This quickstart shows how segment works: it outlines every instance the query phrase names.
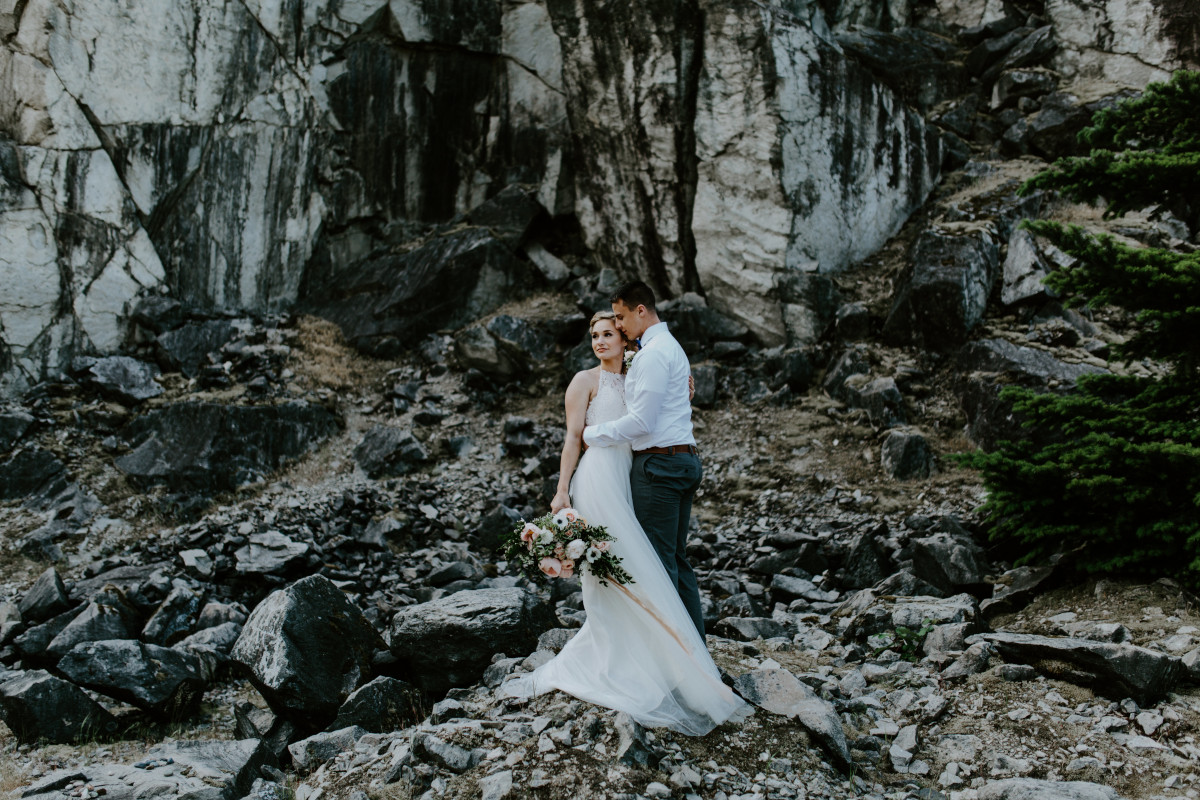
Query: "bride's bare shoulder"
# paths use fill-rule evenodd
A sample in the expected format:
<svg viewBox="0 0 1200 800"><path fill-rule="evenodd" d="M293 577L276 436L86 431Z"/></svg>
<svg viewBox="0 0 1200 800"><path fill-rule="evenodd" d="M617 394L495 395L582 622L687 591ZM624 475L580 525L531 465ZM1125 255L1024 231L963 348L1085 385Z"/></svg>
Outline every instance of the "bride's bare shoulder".
<svg viewBox="0 0 1200 800"><path fill-rule="evenodd" d="M578 371L572 379L568 388L569 392L573 390L577 391L586 389L590 395L594 393L598 385L600 368L596 367L590 369Z"/></svg>

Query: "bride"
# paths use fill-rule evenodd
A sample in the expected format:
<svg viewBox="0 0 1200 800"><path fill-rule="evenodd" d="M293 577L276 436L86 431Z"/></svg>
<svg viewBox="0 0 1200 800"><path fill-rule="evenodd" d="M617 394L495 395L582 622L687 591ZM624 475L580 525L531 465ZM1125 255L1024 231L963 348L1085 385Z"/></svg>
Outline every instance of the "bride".
<svg viewBox="0 0 1200 800"><path fill-rule="evenodd" d="M591 344L600 366L577 373L565 393L567 435L561 457L560 483L552 505L554 511L572 505L589 524L605 526L616 539L610 546L634 580L625 586L603 586L586 570L580 578L587 622L554 659L530 673L505 683L505 692L512 696L531 696L558 689L585 701L627 713L642 726L668 728L689 735L704 735L729 718L746 716L751 709L726 686L660 560L634 514L629 478L632 456L629 445L590 448L581 456L583 427L615 419L625 414L623 358L626 344L611 312L601 311L590 322Z"/></svg>

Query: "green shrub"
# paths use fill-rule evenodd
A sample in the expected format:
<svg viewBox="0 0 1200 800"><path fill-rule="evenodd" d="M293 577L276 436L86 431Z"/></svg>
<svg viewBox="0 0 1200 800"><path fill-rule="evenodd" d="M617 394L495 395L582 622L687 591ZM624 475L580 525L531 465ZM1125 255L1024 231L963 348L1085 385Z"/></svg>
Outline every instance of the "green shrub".
<svg viewBox="0 0 1200 800"><path fill-rule="evenodd" d="M1065 562L1086 573L1124 573L1148 576L1172 575L1193 586L1200 586L1200 253L1129 245L1050 221L1026 222L1026 227L1077 259L1073 265L1055 270L1045 281L1071 304L1115 305L1136 315L1136 329L1113 354L1125 360L1148 359L1163 377L1104 374L1083 377L1074 392L1060 395L1011 388L1003 393L1031 433L1026 441L1001 443L993 453L973 453L964 460L981 469L989 495L984 507L993 540L1015 546L1023 562L1039 562L1056 553L1072 552ZM1178 72L1167 84L1152 84L1142 96L1098 113L1080 138L1092 148L1088 156L1065 159L1029 181L1021 190L1053 189L1076 201L1104 201L1109 217L1153 206L1157 214L1168 210L1187 225L1194 241L1200 224L1200 88L1200 72Z"/></svg>

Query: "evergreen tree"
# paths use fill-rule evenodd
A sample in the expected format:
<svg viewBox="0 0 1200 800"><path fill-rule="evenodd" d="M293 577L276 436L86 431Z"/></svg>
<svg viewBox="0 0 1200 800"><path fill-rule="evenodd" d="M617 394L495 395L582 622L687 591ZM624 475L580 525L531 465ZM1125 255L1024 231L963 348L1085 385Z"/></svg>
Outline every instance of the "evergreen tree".
<svg viewBox="0 0 1200 800"><path fill-rule="evenodd" d="M1024 553L1023 561L1040 561L1058 552L1072 552L1069 563L1085 572L1118 572L1153 577L1171 575L1200 587L1200 255L1191 244L1178 250L1129 246L1111 238L1043 219L1025 225L1076 259L1074 265L1056 270L1045 281L1071 304L1114 305L1136 315L1136 330L1114 353L1126 362L1145 358L1157 364L1162 377L1108 374L1081 377L1075 392L1060 395L1013 388L1004 392L1031 432L1027 440L1001 443L994 452L972 454L966 460L982 469L989 496L984 508L994 540L1016 544ZM1141 97L1099 112L1079 138L1092 149L1087 156L1063 159L1022 186L1022 192L1051 188L1076 201L1104 201L1108 217L1154 206L1157 213L1169 211L1187 224L1193 241L1200 229L1200 88L1199 72L1179 72L1166 84L1151 84Z"/></svg>

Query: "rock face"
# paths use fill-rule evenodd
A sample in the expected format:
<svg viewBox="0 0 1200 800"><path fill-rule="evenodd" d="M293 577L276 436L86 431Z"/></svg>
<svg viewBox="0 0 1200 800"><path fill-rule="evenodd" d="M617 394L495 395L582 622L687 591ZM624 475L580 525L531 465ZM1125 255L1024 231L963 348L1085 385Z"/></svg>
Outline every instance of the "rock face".
<svg viewBox="0 0 1200 800"><path fill-rule="evenodd" d="M765 8L751 11L723 0L647 6L613 26L605 9L560 2L475 2L453 11L439 4L307 3L295 20L276 6L187 0L178 17L135 39L128 33L154 9L144 0L118 8L63 7L39 0L5 12L0 115L9 138L0 143L0 267L2 335L0 393L13 394L68 367L75 354L112 354L122 343L139 298L166 290L187 308L279 311L302 303L344 323L351 339L378 353L400 347L443 314L481 313L532 270L514 238L499 230L487 202L514 184L551 217L577 216L600 265L647 277L665 293L701 290L718 311L731 312L766 342L781 343L791 335L801 303L778 290L791 272L836 270L880 246L931 190L942 158L939 138L891 89L843 53L818 9L801 16ZM546 247L533 243L529 252L549 280L564 280L563 270L546 272ZM438 227L464 217L475 227L447 234ZM133 75L145 77L135 99L125 88ZM393 248L439 231L421 247Z"/></svg>
<svg viewBox="0 0 1200 800"><path fill-rule="evenodd" d="M182 403L155 410L137 419L126 428L125 434L135 446L131 452L116 459L116 465L132 479L144 485L164 484L173 489L223 490L257 479L281 466L284 460L300 455L339 428L337 417L321 406L300 401L277 406L226 406L207 403Z"/></svg>
<svg viewBox="0 0 1200 800"><path fill-rule="evenodd" d="M432 694L438 694L454 686L464 686L478 680L497 652L524 656L536 648L538 636L544 631L558 626L552 610L534 594L522 588L466 590L432 601L404 608L396 613L389 630L389 644L409 680Z"/></svg>
<svg viewBox="0 0 1200 800"><path fill-rule="evenodd" d="M372 655L386 646L365 617L327 577L313 575L271 594L256 607L248 619L231 653L232 659L246 670L255 686L275 711L305 729L320 729L332 721L349 695L372 677Z"/></svg>

